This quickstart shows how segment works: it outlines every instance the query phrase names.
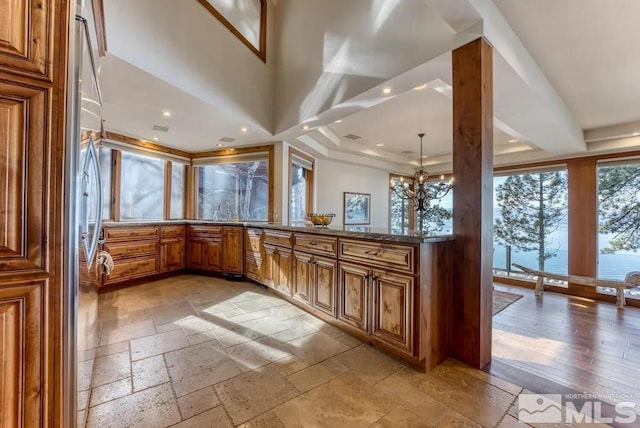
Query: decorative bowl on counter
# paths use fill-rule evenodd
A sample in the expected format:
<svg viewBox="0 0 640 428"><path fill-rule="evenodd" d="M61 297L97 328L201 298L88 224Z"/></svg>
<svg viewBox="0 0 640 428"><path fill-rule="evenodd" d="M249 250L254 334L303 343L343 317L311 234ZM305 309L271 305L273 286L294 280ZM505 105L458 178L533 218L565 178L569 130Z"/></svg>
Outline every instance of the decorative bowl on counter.
<svg viewBox="0 0 640 428"><path fill-rule="evenodd" d="M313 224L314 226L327 227L331 222L335 214L321 213L311 213L307 215L309 216L308 217Z"/></svg>

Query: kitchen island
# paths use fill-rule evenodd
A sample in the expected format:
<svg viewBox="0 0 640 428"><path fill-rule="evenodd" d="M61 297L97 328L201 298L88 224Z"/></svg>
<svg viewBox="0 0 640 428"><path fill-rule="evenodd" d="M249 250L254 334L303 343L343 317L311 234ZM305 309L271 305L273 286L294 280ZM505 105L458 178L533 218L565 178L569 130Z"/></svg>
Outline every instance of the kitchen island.
<svg viewBox="0 0 640 428"><path fill-rule="evenodd" d="M106 222L103 229L104 247L114 258L115 270L102 281L102 291L156 278L186 272L205 274L221 274L231 278L245 277L269 289L308 312L413 365L431 369L448 355L450 339L449 329L453 297L451 290L451 264L453 236L394 235L382 230L357 230L347 227L314 228L280 224L194 221L137 222Z"/></svg>

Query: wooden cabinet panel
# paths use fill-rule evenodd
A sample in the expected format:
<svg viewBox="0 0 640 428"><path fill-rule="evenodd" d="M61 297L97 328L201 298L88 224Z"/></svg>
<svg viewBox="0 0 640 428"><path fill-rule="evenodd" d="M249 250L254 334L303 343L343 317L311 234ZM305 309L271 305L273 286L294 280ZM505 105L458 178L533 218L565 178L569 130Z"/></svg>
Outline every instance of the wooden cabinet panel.
<svg viewBox="0 0 640 428"><path fill-rule="evenodd" d="M159 256L146 256L144 257L121 260L114 264L114 268L110 275L105 278L104 285L109 285L115 283L134 279L138 279L147 276L159 273Z"/></svg>
<svg viewBox="0 0 640 428"><path fill-rule="evenodd" d="M292 284L293 285L292 296L296 299L305 303L311 306L311 301L312 283L314 279L314 268L313 261L314 257L311 254L294 252L294 274Z"/></svg>
<svg viewBox="0 0 640 428"><path fill-rule="evenodd" d="M276 261L277 271L277 280L275 283L275 289L291 297L291 278L292 254L291 250L283 248L278 248L277 251Z"/></svg>
<svg viewBox="0 0 640 428"><path fill-rule="evenodd" d="M313 285L313 306L318 309L334 317L336 316L336 267L337 263L335 260L319 257L315 257L313 262L314 266Z"/></svg>
<svg viewBox="0 0 640 428"><path fill-rule="evenodd" d="M187 234L190 236L205 236L216 235L221 236L223 227L221 226L192 225L187 226Z"/></svg>
<svg viewBox="0 0 640 428"><path fill-rule="evenodd" d="M277 258L277 247L270 245L264 245L264 263L263 280L263 284L271 288L275 288L275 284L278 279Z"/></svg>
<svg viewBox="0 0 640 428"><path fill-rule="evenodd" d="M189 239L187 243L186 258L186 264L187 268L192 269L196 269L200 270L204 268L204 258L206 246L206 241L199 239Z"/></svg>
<svg viewBox="0 0 640 428"><path fill-rule="evenodd" d="M52 26L53 0L26 1L22 0L0 0L0 70L10 71L42 79L51 80L52 48Z"/></svg>
<svg viewBox="0 0 640 428"><path fill-rule="evenodd" d="M107 242L110 243L120 241L124 241L131 242L131 240L152 239L158 239L160 236L160 226L146 226L144 227L107 227L104 231L104 236Z"/></svg>
<svg viewBox="0 0 640 428"><path fill-rule="evenodd" d="M223 246L223 241L218 238L212 238L204 241L204 262L203 269L208 271L215 272L222 272Z"/></svg>
<svg viewBox="0 0 640 428"><path fill-rule="evenodd" d="M46 238L47 233L45 215L48 211L49 181L47 176L48 144L47 127L48 121L47 106L50 101L47 90L0 82L0 255L0 276L4 273L42 273L46 268ZM9 29L14 10L7 9L3 15L3 7L9 7L14 3L7 0L0 1L0 22L0 28L3 28L3 20L9 16ZM0 36L0 64L7 59L2 54L2 40Z"/></svg>
<svg viewBox="0 0 640 428"><path fill-rule="evenodd" d="M263 268L263 259L259 253L254 252L250 252L245 255L245 273L247 277L261 283L264 281Z"/></svg>
<svg viewBox="0 0 640 428"><path fill-rule="evenodd" d="M185 234L185 226L183 225L173 225L169 226L162 226L161 229L161 237L164 238L168 238L184 236Z"/></svg>
<svg viewBox="0 0 640 428"><path fill-rule="evenodd" d="M125 258L136 257L148 255L156 255L159 251L159 240L148 240L146 241L120 242L105 242L104 247L107 252L109 252L115 261Z"/></svg>
<svg viewBox="0 0 640 428"><path fill-rule="evenodd" d="M175 270L184 269L185 265L185 237L177 237L179 238L163 239L161 243L161 272L165 272Z"/></svg>
<svg viewBox="0 0 640 428"><path fill-rule="evenodd" d="M288 231L284 231L268 229L264 229L264 242L283 247L288 248L292 248L292 241L293 233Z"/></svg>
<svg viewBox="0 0 640 428"><path fill-rule="evenodd" d="M406 245L383 244L375 242L348 240L340 239L340 259L355 261L360 263L367 264L413 273L415 264L414 259L415 258L414 247Z"/></svg>
<svg viewBox="0 0 640 428"><path fill-rule="evenodd" d="M242 227L227 227L225 226L223 230L224 250L222 271L226 274L242 275L243 273L244 250L243 241L244 236Z"/></svg>
<svg viewBox="0 0 640 428"><path fill-rule="evenodd" d="M0 411L2 427L41 426L41 412L40 408L42 373L44 369L41 358L44 344L42 343L43 325L42 296L44 282L0 288L0 357Z"/></svg>
<svg viewBox="0 0 640 428"><path fill-rule="evenodd" d="M252 252L261 253L262 249L263 241L263 229L247 228L246 231L246 236L245 243L248 252Z"/></svg>
<svg viewBox="0 0 640 428"><path fill-rule="evenodd" d="M309 234L300 234L296 233L294 237L295 242L294 249L301 251L306 251L318 254L336 257L337 251L337 238L321 236Z"/></svg>
<svg viewBox="0 0 640 428"><path fill-rule="evenodd" d="M345 263L339 263L339 296L338 319L352 326L367 332L369 332L368 313L369 279L370 269L353 264Z"/></svg>
<svg viewBox="0 0 640 428"><path fill-rule="evenodd" d="M372 283L373 301L372 314L373 312L372 334L381 340L399 349L403 350L409 354L413 354L413 304L414 276L393 274L382 271L374 270Z"/></svg>

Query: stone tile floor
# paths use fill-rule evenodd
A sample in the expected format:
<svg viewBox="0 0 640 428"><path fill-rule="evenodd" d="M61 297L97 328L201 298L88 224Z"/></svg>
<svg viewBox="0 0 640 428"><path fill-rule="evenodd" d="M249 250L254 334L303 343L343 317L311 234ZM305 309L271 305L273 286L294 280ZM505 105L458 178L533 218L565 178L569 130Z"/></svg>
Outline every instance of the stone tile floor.
<svg viewBox="0 0 640 428"><path fill-rule="evenodd" d="M100 347L85 353L80 368L81 399L89 402L87 427L273 427L401 427L465 426L504 427L517 425L517 395L523 389L488 374L449 360L428 374L419 373L252 283L189 275L184 275L100 295L99 303ZM81 372L92 366L94 371L90 380ZM86 418L82 411L79 420Z"/></svg>

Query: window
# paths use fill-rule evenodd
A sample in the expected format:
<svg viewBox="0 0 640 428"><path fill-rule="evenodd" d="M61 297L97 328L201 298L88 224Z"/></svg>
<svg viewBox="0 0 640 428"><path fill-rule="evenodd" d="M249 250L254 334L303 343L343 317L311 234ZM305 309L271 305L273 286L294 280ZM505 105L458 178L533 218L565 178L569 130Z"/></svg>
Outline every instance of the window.
<svg viewBox="0 0 640 428"><path fill-rule="evenodd" d="M267 220L269 212L269 163L266 155L258 157L253 156L245 161L228 161L222 158L217 164L200 166L196 168L197 184L197 219L209 219L230 220L236 217L240 220Z"/></svg>
<svg viewBox="0 0 640 428"><path fill-rule="evenodd" d="M427 211L422 212L423 220L423 232L427 235L434 235L453 234L453 222L452 218L453 206L453 190L450 190L443 198L431 200L427 209ZM419 231L419 213L416 213L416 225L415 229Z"/></svg>
<svg viewBox="0 0 640 428"><path fill-rule="evenodd" d="M199 0L200 3L261 59L266 62L266 19L267 7L266 0Z"/></svg>
<svg viewBox="0 0 640 428"><path fill-rule="evenodd" d="M185 195L185 183L186 165L178 163L171 163L171 179L170 212L170 219L184 219Z"/></svg>
<svg viewBox="0 0 640 428"><path fill-rule="evenodd" d="M290 180L289 221L304 220L308 213L312 212L313 190L313 169L314 165L313 158L307 156L295 150L290 148Z"/></svg>
<svg viewBox="0 0 640 428"><path fill-rule="evenodd" d="M102 219L108 220L112 218L111 208L112 204L112 190L111 186L112 170L112 149L107 147L101 146L98 151L99 162L102 184Z"/></svg>
<svg viewBox="0 0 640 428"><path fill-rule="evenodd" d="M640 162L627 162L598 166L599 231L598 240L598 259L597 276L604 279L623 280L628 272L639 270L640 262L640 209ZM600 292L615 293L615 290L599 288Z"/></svg>
<svg viewBox="0 0 640 428"><path fill-rule="evenodd" d="M164 177L165 161L160 159L123 151L121 157L120 220L163 219L164 195Z"/></svg>
<svg viewBox="0 0 640 428"><path fill-rule="evenodd" d="M413 205L410 200L399 197L395 192L391 191L389 204L390 210L390 232L394 234L409 234L411 229L410 225L413 224L414 213L413 210ZM401 180L401 176L395 175L390 175L390 181L392 187L401 182ZM405 180L411 180L411 177L402 177Z"/></svg>
<svg viewBox="0 0 640 428"><path fill-rule="evenodd" d="M523 274L513 272L512 262L532 269L567 275L568 270L567 177L566 169L559 169L512 174L494 177L494 274L527 277ZM558 281L557 285L567 285Z"/></svg>

